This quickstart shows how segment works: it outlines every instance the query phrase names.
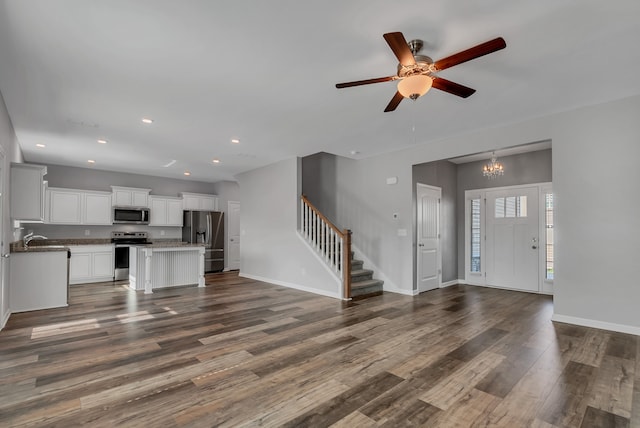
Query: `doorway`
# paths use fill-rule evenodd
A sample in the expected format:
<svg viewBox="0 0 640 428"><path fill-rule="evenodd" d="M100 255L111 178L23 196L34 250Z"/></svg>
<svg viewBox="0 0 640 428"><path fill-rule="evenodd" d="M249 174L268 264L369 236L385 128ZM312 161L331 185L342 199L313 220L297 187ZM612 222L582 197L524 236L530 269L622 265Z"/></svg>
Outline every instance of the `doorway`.
<svg viewBox="0 0 640 428"><path fill-rule="evenodd" d="M440 246L440 206L442 189L440 188L417 183L416 188L417 216L417 234L416 239L417 253L417 290L419 293L441 287L441 268L442 260Z"/></svg>
<svg viewBox="0 0 640 428"><path fill-rule="evenodd" d="M531 292L550 293L552 289L547 286L551 279L540 269L548 264L547 255L552 253L553 243L544 232L548 226L540 204L550 192L550 183L465 191L465 282L469 284L489 286Z"/></svg>
<svg viewBox="0 0 640 428"><path fill-rule="evenodd" d="M236 270L240 269L240 202L236 201L228 201L228 243L227 248L229 249L228 254L228 263L227 270Z"/></svg>

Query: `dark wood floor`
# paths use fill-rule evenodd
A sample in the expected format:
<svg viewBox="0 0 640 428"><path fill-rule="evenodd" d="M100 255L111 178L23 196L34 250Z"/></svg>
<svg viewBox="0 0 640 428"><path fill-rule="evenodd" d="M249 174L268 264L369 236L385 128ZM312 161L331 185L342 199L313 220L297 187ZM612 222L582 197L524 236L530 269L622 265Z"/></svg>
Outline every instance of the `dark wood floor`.
<svg viewBox="0 0 640 428"><path fill-rule="evenodd" d="M638 357L638 337L550 322L553 300L545 296L469 286L454 286L411 297L388 293L351 304L227 274L207 275L207 288L169 289L146 295L128 290L118 283L73 286L69 308L14 314L0 334L0 426L206 426L324 426L531 427L640 427L640 367Z"/></svg>

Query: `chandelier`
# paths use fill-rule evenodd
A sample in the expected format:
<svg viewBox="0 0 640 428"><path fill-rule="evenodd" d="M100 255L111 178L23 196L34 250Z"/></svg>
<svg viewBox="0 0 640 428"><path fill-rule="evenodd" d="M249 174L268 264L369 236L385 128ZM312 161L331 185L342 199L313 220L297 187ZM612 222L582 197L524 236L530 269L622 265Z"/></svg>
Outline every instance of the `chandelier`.
<svg viewBox="0 0 640 428"><path fill-rule="evenodd" d="M483 175L491 179L504 175L504 168L502 164L498 162L494 152L492 153L491 162L483 166Z"/></svg>

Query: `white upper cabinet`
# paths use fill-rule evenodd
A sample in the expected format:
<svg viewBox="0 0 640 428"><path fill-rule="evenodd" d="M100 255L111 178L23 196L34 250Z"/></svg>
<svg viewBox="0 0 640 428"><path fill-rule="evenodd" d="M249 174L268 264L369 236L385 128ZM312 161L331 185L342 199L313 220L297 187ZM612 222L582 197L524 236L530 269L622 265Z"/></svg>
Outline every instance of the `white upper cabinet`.
<svg viewBox="0 0 640 428"><path fill-rule="evenodd" d="M44 222L45 207L44 194L45 187L44 176L47 172L46 166L28 164L12 163L10 173L10 184L11 188L10 205L11 218L14 220L19 220L23 222Z"/></svg>
<svg viewBox="0 0 640 428"><path fill-rule="evenodd" d="M183 202L181 198L159 196L149 195L150 217L150 226L183 226Z"/></svg>
<svg viewBox="0 0 640 428"><path fill-rule="evenodd" d="M216 195L212 195L193 193L187 193L183 192L181 194L183 201L183 210L204 211L218 211L218 198Z"/></svg>
<svg viewBox="0 0 640 428"><path fill-rule="evenodd" d="M112 209L111 200L112 194L108 192L90 191L85 191L72 189L52 188L47 189L47 211L48 215L46 222L52 224L85 225L112 225Z"/></svg>
<svg viewBox="0 0 640 428"><path fill-rule="evenodd" d="M128 207L126 206L135 207L149 207L149 194L152 189L133 188L127 187L111 186L112 190L112 205L115 206Z"/></svg>

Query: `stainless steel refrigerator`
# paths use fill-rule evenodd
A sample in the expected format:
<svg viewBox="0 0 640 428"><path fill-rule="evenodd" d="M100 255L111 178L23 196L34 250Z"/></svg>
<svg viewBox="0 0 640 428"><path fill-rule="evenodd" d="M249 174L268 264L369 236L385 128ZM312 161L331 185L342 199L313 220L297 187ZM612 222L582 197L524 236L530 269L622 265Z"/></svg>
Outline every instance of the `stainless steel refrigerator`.
<svg viewBox="0 0 640 428"><path fill-rule="evenodd" d="M224 270L224 213L215 211L185 211L182 233L182 241L192 243L201 243L205 244L205 272L218 272Z"/></svg>

